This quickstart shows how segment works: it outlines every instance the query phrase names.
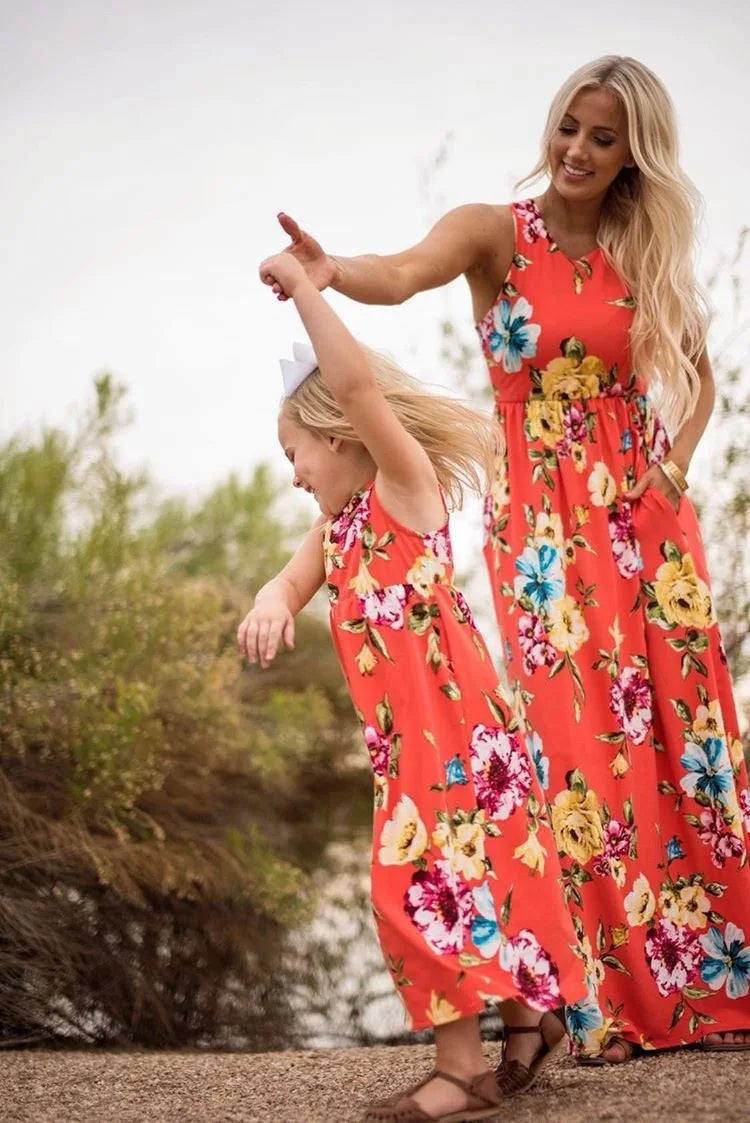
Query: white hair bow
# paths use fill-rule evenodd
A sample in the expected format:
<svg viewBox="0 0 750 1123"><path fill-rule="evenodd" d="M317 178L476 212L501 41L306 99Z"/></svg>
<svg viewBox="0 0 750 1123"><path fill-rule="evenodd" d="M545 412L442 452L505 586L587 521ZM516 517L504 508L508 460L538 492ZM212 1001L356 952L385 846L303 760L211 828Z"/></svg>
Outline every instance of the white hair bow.
<svg viewBox="0 0 750 1123"><path fill-rule="evenodd" d="M312 346L306 343L299 343L295 342L292 347L294 360L280 359L280 363L284 392L289 397L301 384L318 366L318 361Z"/></svg>

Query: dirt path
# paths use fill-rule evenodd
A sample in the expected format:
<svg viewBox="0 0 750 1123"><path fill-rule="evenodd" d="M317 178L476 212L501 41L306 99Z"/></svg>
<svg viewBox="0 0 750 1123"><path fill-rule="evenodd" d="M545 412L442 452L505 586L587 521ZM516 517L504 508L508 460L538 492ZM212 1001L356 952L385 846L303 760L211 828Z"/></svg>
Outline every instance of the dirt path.
<svg viewBox="0 0 750 1123"><path fill-rule="evenodd" d="M22 1052L0 1054L0 1118L5 1123L248 1123L356 1123L366 1102L414 1080L431 1066L432 1050L426 1046L251 1055ZM620 1123L729 1123L750 1119L750 1054L705 1055L683 1051L640 1060L618 1068L582 1069L566 1059L550 1070L538 1090L510 1101L497 1119L522 1123L587 1123L599 1120ZM488 1060L493 1060L497 1047L488 1047Z"/></svg>

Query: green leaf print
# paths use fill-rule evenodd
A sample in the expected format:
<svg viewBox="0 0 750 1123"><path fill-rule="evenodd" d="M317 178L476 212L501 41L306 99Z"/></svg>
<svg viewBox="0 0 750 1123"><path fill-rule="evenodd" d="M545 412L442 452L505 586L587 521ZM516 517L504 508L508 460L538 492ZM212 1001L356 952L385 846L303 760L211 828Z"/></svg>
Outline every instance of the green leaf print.
<svg viewBox="0 0 750 1123"><path fill-rule="evenodd" d="M618 958L611 954L605 954L601 956L601 962L620 973L630 976L631 973Z"/></svg>
<svg viewBox="0 0 750 1123"><path fill-rule="evenodd" d="M366 628L366 620L362 618L363 619L343 621L339 624L340 629L346 632L354 634L360 634L365 632Z"/></svg>
<svg viewBox="0 0 750 1123"><path fill-rule="evenodd" d="M380 654L389 661L392 661L382 638L378 632L374 628L367 624L367 635L371 643Z"/></svg>
<svg viewBox="0 0 750 1123"><path fill-rule="evenodd" d="M684 1003L681 999L676 1005L673 1012L669 1027L670 1032L677 1025L684 1013Z"/></svg>
<svg viewBox="0 0 750 1123"><path fill-rule="evenodd" d="M578 769L574 769L569 772L566 777L567 784L570 791L577 790L584 798L588 790L584 774Z"/></svg>
<svg viewBox="0 0 750 1123"><path fill-rule="evenodd" d="M381 730L386 735L391 733L393 726L393 719L392 710L389 703L387 695L375 706L376 719Z"/></svg>
<svg viewBox="0 0 750 1123"><path fill-rule="evenodd" d="M693 720L690 708L684 700L680 699L669 699L681 721L692 723Z"/></svg>
<svg viewBox="0 0 750 1123"><path fill-rule="evenodd" d="M582 341L573 336L564 339L561 345L562 353L564 357L574 359L577 364L581 363L585 357L586 353L586 348Z"/></svg>
<svg viewBox="0 0 750 1123"><path fill-rule="evenodd" d="M713 896L722 897L728 886L716 882L708 882L704 887L706 892Z"/></svg>
<svg viewBox="0 0 750 1123"><path fill-rule="evenodd" d="M507 893L502 906L500 915L501 927L507 927L510 919L511 911L511 905L513 889L511 885Z"/></svg>
<svg viewBox="0 0 750 1123"><path fill-rule="evenodd" d="M680 565L682 561L682 553L674 542L668 539L661 544L660 551L667 562L672 562Z"/></svg>
<svg viewBox="0 0 750 1123"><path fill-rule="evenodd" d="M407 628L418 635L423 635L431 626L432 617L439 615L439 611L432 611L438 606L427 606L419 601L410 608L407 618Z"/></svg>
<svg viewBox="0 0 750 1123"><path fill-rule="evenodd" d="M532 262L521 253L517 251L513 255L512 262L514 267L522 271L526 269Z"/></svg>
<svg viewBox="0 0 750 1123"><path fill-rule="evenodd" d="M711 997L712 993L711 991L694 986L685 986L682 992L684 996L692 1000L698 1000Z"/></svg>
<svg viewBox="0 0 750 1123"><path fill-rule="evenodd" d="M631 295L621 297L614 300L608 301L606 303L613 306L629 309L633 309L637 307L637 300Z"/></svg>
<svg viewBox="0 0 750 1123"><path fill-rule="evenodd" d="M440 690L452 701L457 701L461 700L461 693L456 683L452 681L440 686Z"/></svg>
<svg viewBox="0 0 750 1123"><path fill-rule="evenodd" d="M484 965L485 961L480 957L464 952L459 954L458 960L461 966L467 968Z"/></svg>

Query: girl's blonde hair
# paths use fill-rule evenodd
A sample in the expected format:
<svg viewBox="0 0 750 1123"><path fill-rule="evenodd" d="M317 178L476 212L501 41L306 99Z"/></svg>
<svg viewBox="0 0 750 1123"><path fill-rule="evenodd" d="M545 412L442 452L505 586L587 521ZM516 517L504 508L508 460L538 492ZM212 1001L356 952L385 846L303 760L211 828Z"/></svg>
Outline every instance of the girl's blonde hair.
<svg viewBox="0 0 750 1123"><path fill-rule="evenodd" d="M633 58L610 54L581 67L565 82L552 101L542 141L542 152L538 164L516 187L549 173L550 142L573 98L580 90L601 88L612 92L627 115L630 151L636 167L623 168L607 192L600 218L597 240L635 299L636 311L630 334L634 369L651 385L658 387L661 406L674 428L692 414L700 388L696 363L704 347L708 320L707 302L694 276L694 253L697 227L702 208L701 197L678 163L676 122L672 103L662 83L648 68Z"/></svg>
<svg viewBox="0 0 750 1123"><path fill-rule="evenodd" d="M438 393L428 392L422 384L407 374L388 358L360 344L382 393L399 421L424 449L432 464L449 506L460 508L466 489L483 494L494 474L500 436L496 422L489 416L481 414L459 401ZM306 429L325 437L333 436L353 441L361 441L358 435L342 413L334 396L316 369L291 395L282 399L280 414Z"/></svg>

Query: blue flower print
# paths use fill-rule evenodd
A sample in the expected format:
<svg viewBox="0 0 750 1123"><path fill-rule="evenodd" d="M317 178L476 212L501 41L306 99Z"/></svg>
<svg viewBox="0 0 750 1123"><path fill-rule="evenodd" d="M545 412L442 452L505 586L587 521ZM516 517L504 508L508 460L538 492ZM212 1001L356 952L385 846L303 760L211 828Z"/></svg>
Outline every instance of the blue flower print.
<svg viewBox="0 0 750 1123"><path fill-rule="evenodd" d="M463 765L458 754L457 754L444 764L446 775L445 784L446 790L455 785L465 785L469 782Z"/></svg>
<svg viewBox="0 0 750 1123"><path fill-rule="evenodd" d="M667 841L666 848L667 861L670 862L674 860L685 858L685 853L682 847L681 841L677 836L673 836Z"/></svg>
<svg viewBox="0 0 750 1123"><path fill-rule="evenodd" d="M543 755L543 743L538 733L534 732L526 736L526 742L527 750L534 766L538 782L543 790L547 789L549 785L549 759Z"/></svg>
<svg viewBox="0 0 750 1123"><path fill-rule="evenodd" d="M601 1026L603 1019L602 1013L594 995L590 992L586 998L576 1003L565 1007L565 1019L569 1035L576 1044L585 1045L588 1033Z"/></svg>
<svg viewBox="0 0 750 1123"><path fill-rule="evenodd" d="M488 883L484 881L482 885L473 889L473 898L477 913L472 919L471 926L471 938L483 958L490 958L498 952L501 941L494 902Z"/></svg>
<svg viewBox="0 0 750 1123"><path fill-rule="evenodd" d="M515 567L519 572L519 576L515 578L514 587L515 597L519 599L524 596L529 599L538 610L545 611L550 603L562 596L564 589L561 558L557 549L546 543L538 548L527 546L515 562Z"/></svg>
<svg viewBox="0 0 750 1123"><path fill-rule="evenodd" d="M624 430L621 436L621 440L620 453L627 453L632 447L632 432L630 428Z"/></svg>
<svg viewBox="0 0 750 1123"><path fill-rule="evenodd" d="M541 325L529 323L533 310L528 301L521 297L512 305L507 299L502 299L495 307L493 313L494 326L489 335L488 344L493 357L507 373L515 373L521 370L522 360L536 356L538 338L541 330Z"/></svg>
<svg viewBox="0 0 750 1123"><path fill-rule="evenodd" d="M699 791L712 802L726 803L726 793L733 788L733 774L723 739L718 737L708 737L701 746L690 742L679 762L688 770L688 774L681 779L680 783L684 791L694 798Z"/></svg>
<svg viewBox="0 0 750 1123"><path fill-rule="evenodd" d="M718 991L726 982L726 993L729 998L734 999L745 997L750 989L750 947L744 946L745 940L744 931L731 922L727 922L723 937L718 928L712 928L700 938L701 946L707 954L701 965L701 978L707 983L711 990Z"/></svg>

